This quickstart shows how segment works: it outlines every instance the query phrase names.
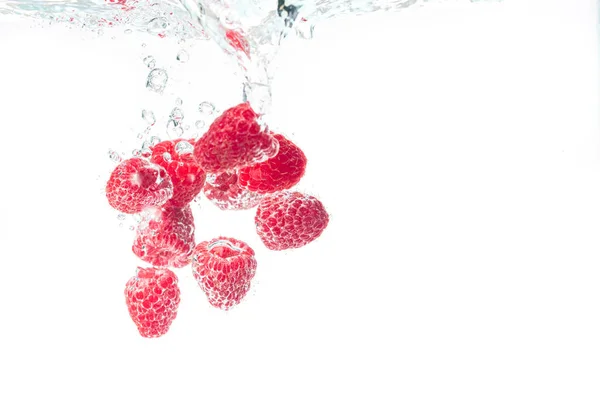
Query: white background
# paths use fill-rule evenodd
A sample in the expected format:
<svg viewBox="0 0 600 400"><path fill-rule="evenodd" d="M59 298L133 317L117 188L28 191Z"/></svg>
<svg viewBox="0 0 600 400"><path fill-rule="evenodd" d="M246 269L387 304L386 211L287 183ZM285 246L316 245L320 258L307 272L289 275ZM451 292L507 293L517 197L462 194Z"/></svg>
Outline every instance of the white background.
<svg viewBox="0 0 600 400"><path fill-rule="evenodd" d="M151 52L163 65L173 64L178 45L137 35L95 38L72 29L31 27L31 21L0 21L0 113L1 150L0 247L1 253L0 398L5 399L479 399L600 399L600 153L596 11L594 1L506 1L502 4L414 8L398 14L339 19L317 27L314 41L290 41L282 52L274 90L273 127L293 138L306 152L310 166L300 188L320 197L331 214L330 226L319 240L299 250L282 253L266 251L253 231L253 212L221 212L206 202L194 205L198 241L224 234L242 239L256 249L259 265L252 291L241 305L227 313L211 309L187 268L179 272L183 299L178 316L167 336L153 340L141 339L128 316L123 297L124 285L140 263L131 253L132 233L118 221L103 196L103 185L113 165L105 154L109 148L130 152L143 125L141 110L147 107L164 116L180 95L190 124L198 102L210 99L223 109L240 101L239 78L212 43L196 44L187 67L173 67L173 86L161 97L143 88L147 71L140 58Z"/></svg>

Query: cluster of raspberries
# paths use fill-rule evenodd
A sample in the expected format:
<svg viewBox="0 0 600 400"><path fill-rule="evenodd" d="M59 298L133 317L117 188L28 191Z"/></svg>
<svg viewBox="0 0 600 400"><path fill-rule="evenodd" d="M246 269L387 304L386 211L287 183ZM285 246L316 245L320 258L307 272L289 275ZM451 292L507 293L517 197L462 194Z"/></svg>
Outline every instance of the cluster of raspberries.
<svg viewBox="0 0 600 400"><path fill-rule="evenodd" d="M275 134L261 127L257 120L258 116L246 102L224 111L198 141L181 139L160 142L139 157L124 160L113 171L106 186L106 195L110 206L123 213L139 214L141 218L132 248L135 255L152 266L147 268L138 267L136 275L127 282L125 292L126 302L131 317L143 337L158 337L165 334L176 316L180 298L177 276L168 268L180 268L190 264L195 278L212 306L226 310L240 303L249 290L257 265L254 251L243 241L229 237L220 237L196 243L194 219L189 203L201 193L223 210L247 209L257 207L255 219L257 234L269 250L282 250L302 247L319 237L328 224L329 217L322 203L313 196L289 190L300 181L305 171L307 160L302 150L283 135Z"/></svg>

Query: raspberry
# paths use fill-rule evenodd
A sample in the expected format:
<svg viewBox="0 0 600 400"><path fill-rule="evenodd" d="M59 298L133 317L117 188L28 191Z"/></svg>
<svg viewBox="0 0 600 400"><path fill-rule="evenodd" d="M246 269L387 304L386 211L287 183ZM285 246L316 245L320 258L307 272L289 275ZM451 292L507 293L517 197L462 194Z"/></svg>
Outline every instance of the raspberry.
<svg viewBox="0 0 600 400"><path fill-rule="evenodd" d="M242 103L223 112L211 125L206 133L196 142L194 154L204 170L209 173L219 173L250 165L264 160L275 155L278 150L277 140L265 130L262 130L257 120L258 115L254 112L248 103Z"/></svg>
<svg viewBox="0 0 600 400"><path fill-rule="evenodd" d="M207 179L203 189L205 196L214 204L222 210L242 210L254 207L260 202L262 195L250 191L240 186L238 182L238 174L234 171L232 172L225 172L215 176L211 175Z"/></svg>
<svg viewBox="0 0 600 400"><path fill-rule="evenodd" d="M110 205L117 210L123 213L132 214L140 212L145 208L151 206L161 206L173 196L173 185L165 169L144 159L138 158L133 158L124 161L118 165L112 173L106 185L106 195Z"/></svg>
<svg viewBox="0 0 600 400"><path fill-rule="evenodd" d="M215 307L226 310L240 303L249 290L252 278L254 277L257 265L253 250L244 242L232 238L220 237L209 241L205 241L198 244L194 251L192 269L194 277L206 295L210 304Z"/></svg>
<svg viewBox="0 0 600 400"><path fill-rule="evenodd" d="M300 148L282 135L277 134L273 136L278 140L279 146L279 151L275 156L265 161L243 168L239 170L239 184L251 191L259 193L272 193L291 188L298 183L304 174L307 161L306 157Z"/></svg>
<svg viewBox="0 0 600 400"><path fill-rule="evenodd" d="M136 273L126 284L125 293L126 302L130 316L137 327L141 336L149 338L162 336L168 331L171 324L176 317L180 298L180 293L177 276L171 270L163 269L138 267Z"/></svg>
<svg viewBox="0 0 600 400"><path fill-rule="evenodd" d="M170 177L173 184L173 196L169 203L174 206L181 207L190 203L200 192L204 184L206 175L197 162L193 154L193 150L194 140L188 140L179 139L172 141L162 141L152 148L151 160L152 162L165 168Z"/></svg>
<svg viewBox="0 0 600 400"><path fill-rule="evenodd" d="M170 206L152 210L147 221L143 221L138 228L132 249L134 253L142 260L156 267L182 267L190 263L191 255L195 245L194 234L195 230L193 214L189 205L182 208Z"/></svg>
<svg viewBox="0 0 600 400"><path fill-rule="evenodd" d="M268 195L263 198L258 206L255 218L257 233L267 248L271 250L282 250L301 247L313 241L320 236L328 224L329 217L322 203L314 197L297 192L286 191Z"/></svg>

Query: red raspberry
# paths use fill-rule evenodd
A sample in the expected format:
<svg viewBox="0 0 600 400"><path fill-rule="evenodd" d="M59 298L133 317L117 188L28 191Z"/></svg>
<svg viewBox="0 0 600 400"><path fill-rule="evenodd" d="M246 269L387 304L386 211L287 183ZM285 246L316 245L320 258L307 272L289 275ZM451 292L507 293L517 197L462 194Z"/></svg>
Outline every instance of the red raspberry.
<svg viewBox="0 0 600 400"><path fill-rule="evenodd" d="M304 174L307 162L307 159L302 150L289 140L282 135L277 134L273 136L279 141L279 151L275 156L265 161L243 168L239 170L239 184L253 192L262 193L272 193L291 188L298 183Z"/></svg>
<svg viewBox="0 0 600 400"><path fill-rule="evenodd" d="M263 198L258 206L255 221L258 235L269 250L282 250L301 247L313 241L320 236L328 224L329 217L322 203L314 197L297 192L286 191L268 195Z"/></svg>
<svg viewBox="0 0 600 400"><path fill-rule="evenodd" d="M263 195L252 192L240 186L238 182L238 174L234 171L232 172L225 172L215 176L211 175L207 179L203 189L205 196L214 204L222 210L240 210L249 209L256 206L260 201Z"/></svg>
<svg viewBox="0 0 600 400"><path fill-rule="evenodd" d="M242 103L223 112L211 125L206 133L196 143L194 154L205 171L209 173L220 173L260 162L275 155L279 149L277 141L268 131L262 130L257 120L258 115L254 112L248 103Z"/></svg>
<svg viewBox="0 0 600 400"><path fill-rule="evenodd" d="M133 158L124 161L118 165L112 173L106 185L106 195L110 205L114 208L123 213L132 214L140 212L145 208L151 206L161 206L172 197L173 191L173 185L165 169L144 159L138 158Z"/></svg>
<svg viewBox="0 0 600 400"><path fill-rule="evenodd" d="M193 154L193 150L194 140L177 139L173 141L162 141L152 148L151 160L152 162L165 168L170 177L173 184L173 196L170 202L173 206L182 207L190 203L200 192L204 184L206 175L196 160Z"/></svg>
<svg viewBox="0 0 600 400"><path fill-rule="evenodd" d="M177 314L177 310L180 300L180 293L177 276L171 270L163 269L138 267L135 275L127 282L125 290L126 302L130 316L137 327L141 336L149 338L162 336L166 333Z"/></svg>
<svg viewBox="0 0 600 400"><path fill-rule="evenodd" d="M143 220L138 228L132 249L134 253L142 260L156 267L182 267L190 263L191 255L195 245L194 233L195 229L193 214L189 205L181 208L166 206L161 209L148 210L147 220Z"/></svg>
<svg viewBox="0 0 600 400"><path fill-rule="evenodd" d="M254 277L257 265L253 250L244 242L232 238L220 237L209 241L205 241L198 244L194 251L192 267L193 274L199 285L206 294L210 304L215 307L226 310L240 303L249 290L252 278Z"/></svg>

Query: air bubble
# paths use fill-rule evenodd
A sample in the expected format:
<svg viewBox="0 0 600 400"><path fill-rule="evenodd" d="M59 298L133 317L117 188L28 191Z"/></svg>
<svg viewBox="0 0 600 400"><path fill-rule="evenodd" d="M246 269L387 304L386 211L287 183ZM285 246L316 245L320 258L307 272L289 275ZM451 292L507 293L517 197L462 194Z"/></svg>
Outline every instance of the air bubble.
<svg viewBox="0 0 600 400"><path fill-rule="evenodd" d="M198 129L202 129L206 125L204 121L202 120L197 120L195 123L196 128Z"/></svg>
<svg viewBox="0 0 600 400"><path fill-rule="evenodd" d="M134 157L138 157L142 155L141 151L136 149L137 150L134 150L133 149L132 154Z"/></svg>
<svg viewBox="0 0 600 400"><path fill-rule="evenodd" d="M150 55L148 56L146 56L143 60L144 63L148 68L152 69L155 67L156 63L156 61L154 57Z"/></svg>
<svg viewBox="0 0 600 400"><path fill-rule="evenodd" d="M147 88L154 91L158 93L162 93L166 86L168 80L168 76L165 70L161 69L154 69L148 74L147 84Z"/></svg>
<svg viewBox="0 0 600 400"><path fill-rule="evenodd" d="M149 110L142 110L142 117L148 124L149 125L154 125L156 121L156 120L155 116L153 112Z"/></svg>
<svg viewBox="0 0 600 400"><path fill-rule="evenodd" d="M151 146L154 146L161 142L161 139L157 136L153 136L150 138L150 142Z"/></svg>
<svg viewBox="0 0 600 400"><path fill-rule="evenodd" d="M186 141L182 141L177 143L175 147L175 151L180 155L186 154L193 153L194 149L193 145Z"/></svg>
<svg viewBox="0 0 600 400"><path fill-rule="evenodd" d="M174 123L175 121L175 126L178 126L184 118L184 116L183 112L180 108L176 107L171 111L170 118Z"/></svg>
<svg viewBox="0 0 600 400"><path fill-rule="evenodd" d="M175 100L177 106L182 106L183 102L184 101L180 98L177 98L176 101Z"/></svg>
<svg viewBox="0 0 600 400"><path fill-rule="evenodd" d="M206 101L201 103L200 104L198 109L200 113L207 115L212 115L215 111L215 106L211 103Z"/></svg>
<svg viewBox="0 0 600 400"><path fill-rule="evenodd" d="M133 31L130 29L125 29L124 33L127 34L131 34Z"/></svg>
<svg viewBox="0 0 600 400"><path fill-rule="evenodd" d="M164 152L166 153L163 153L163 157L164 161L169 162L173 161L171 156L168 152Z"/></svg>
<svg viewBox="0 0 600 400"><path fill-rule="evenodd" d="M120 155L116 152L112 150L109 150L108 153L110 159L114 162L121 162L122 159Z"/></svg>
<svg viewBox="0 0 600 400"><path fill-rule="evenodd" d="M125 214L118 214L117 217L118 220L121 221L125 220L126 218Z"/></svg>
<svg viewBox="0 0 600 400"><path fill-rule="evenodd" d="M144 135L143 132L139 132L141 133L138 133L137 137L138 139L142 139Z"/></svg>
<svg viewBox="0 0 600 400"><path fill-rule="evenodd" d="M189 55L185 50L181 50L177 55L177 57L176 57L179 62L186 63L189 59Z"/></svg>

